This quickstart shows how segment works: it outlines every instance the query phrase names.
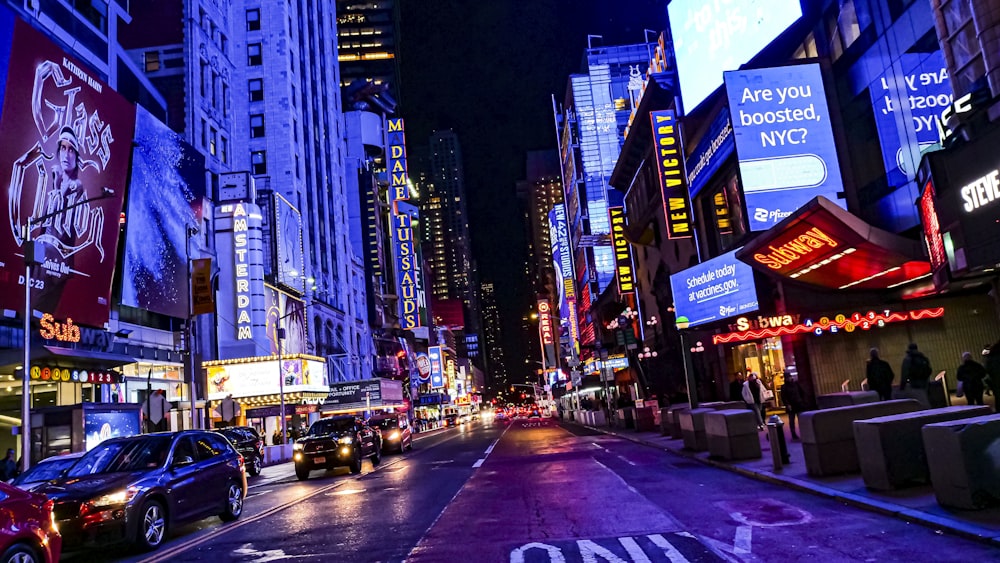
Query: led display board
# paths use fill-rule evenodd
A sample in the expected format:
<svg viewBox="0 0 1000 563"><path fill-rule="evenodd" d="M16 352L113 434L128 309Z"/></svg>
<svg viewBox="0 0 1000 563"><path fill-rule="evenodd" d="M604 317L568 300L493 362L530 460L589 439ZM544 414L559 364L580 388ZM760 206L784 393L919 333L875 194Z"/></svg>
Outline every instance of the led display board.
<svg viewBox="0 0 1000 563"><path fill-rule="evenodd" d="M690 195L688 189L686 169L684 165L683 150L675 111L670 110L650 111L656 165L660 182L668 238L690 238L692 234L692 216L690 210Z"/></svg>
<svg viewBox="0 0 1000 563"><path fill-rule="evenodd" d="M635 289L635 281L633 264L630 246L624 235L625 219L624 207L609 207L609 214L611 225L611 238L615 256L616 274L618 282L620 295L633 293Z"/></svg>
<svg viewBox="0 0 1000 563"><path fill-rule="evenodd" d="M266 333L270 346L270 354L279 354L279 348L278 329L284 329L284 336L280 344L280 351L282 355L307 353L308 328L305 303L285 292L265 284L264 288Z"/></svg>
<svg viewBox="0 0 1000 563"><path fill-rule="evenodd" d="M419 212L417 206L409 203L410 195L407 169L404 120L400 118L387 120L388 128L388 158L387 163L390 177L389 196L392 209L391 232L394 248L400 326L404 330L412 330L424 325L421 313L422 293L421 289L419 252L415 228L419 220Z"/></svg>
<svg viewBox="0 0 1000 563"><path fill-rule="evenodd" d="M200 226L203 221L203 202L206 195L205 158L173 131L142 107L138 106L136 112L135 136L133 144L131 177L127 206L121 304L180 318L188 316L187 263L189 250L191 259L199 259L207 254L200 246L203 238L189 234L188 227Z"/></svg>
<svg viewBox="0 0 1000 563"><path fill-rule="evenodd" d="M720 85L723 71L736 70L749 61L802 15L800 0L727 0L723 1L689 0L673 0L667 5L684 107L689 114Z"/></svg>
<svg viewBox="0 0 1000 563"><path fill-rule="evenodd" d="M430 362L430 383L432 388L436 389L445 387L443 356L442 346L433 346L428 348L427 356Z"/></svg>
<svg viewBox="0 0 1000 563"><path fill-rule="evenodd" d="M735 150L732 124L728 108L723 107L718 114L687 160L687 171L691 197L695 198L725 161Z"/></svg>
<svg viewBox="0 0 1000 563"><path fill-rule="evenodd" d="M679 323L685 317L692 327L735 316L755 311L759 308L756 288L751 267L736 259L737 249L670 276L670 280L676 314Z"/></svg>
<svg viewBox="0 0 1000 563"><path fill-rule="evenodd" d="M85 446L87 452L107 439L133 436L141 433L141 415L140 411L133 409L99 410L84 411L84 424Z"/></svg>
<svg viewBox="0 0 1000 563"><path fill-rule="evenodd" d="M743 71L725 72L725 80L750 228L757 232L770 228L818 195L844 206L838 195L844 189L820 68L818 63Z"/></svg>
<svg viewBox="0 0 1000 563"><path fill-rule="evenodd" d="M954 101L946 64L941 50L930 53L907 53L900 56L899 62L902 72L898 72L894 69L878 77L869 87L886 172L888 186L900 186L914 179L921 151L939 143L939 120L942 112L949 108Z"/></svg>
<svg viewBox="0 0 1000 563"><path fill-rule="evenodd" d="M208 389L208 400L221 400L230 395L234 398L268 395L278 395L281 391L281 382L279 376L284 379L284 393L309 392L328 394L330 388L326 365L323 361L299 358L281 359L279 373L279 360L272 360L244 363L229 363L218 365L206 365Z"/></svg>
<svg viewBox="0 0 1000 563"><path fill-rule="evenodd" d="M274 227L276 250L276 270L278 283L296 291L301 294L305 292L306 277L305 272L301 214L292 204L278 193L274 193Z"/></svg>
<svg viewBox="0 0 1000 563"><path fill-rule="evenodd" d="M0 191L5 202L0 220L6 223L0 237L0 307L21 311L24 307L26 225L30 222L35 260L30 287L32 307L61 319L72 318L80 324L101 327L108 321L113 273L115 268L122 209L135 123L135 108L80 62L22 20L15 19L0 127Z"/></svg>

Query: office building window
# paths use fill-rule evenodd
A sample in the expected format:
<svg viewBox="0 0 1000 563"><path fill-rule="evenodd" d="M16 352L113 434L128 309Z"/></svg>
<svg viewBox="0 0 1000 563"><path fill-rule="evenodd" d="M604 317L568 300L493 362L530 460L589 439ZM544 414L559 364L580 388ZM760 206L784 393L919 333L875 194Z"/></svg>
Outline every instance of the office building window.
<svg viewBox="0 0 1000 563"><path fill-rule="evenodd" d="M214 127L210 128L209 145L209 153L213 156L217 154L218 131Z"/></svg>
<svg viewBox="0 0 1000 563"><path fill-rule="evenodd" d="M207 89L206 81L207 83L206 77L208 65L207 61L201 58L199 67L200 73L199 77L200 83L200 93L201 97L205 97Z"/></svg>
<svg viewBox="0 0 1000 563"><path fill-rule="evenodd" d="M146 72L154 72L160 70L160 59L158 51L149 51L144 53L144 57L145 69Z"/></svg>
<svg viewBox="0 0 1000 563"><path fill-rule="evenodd" d="M228 163L228 139L223 135L220 139L220 158L223 163Z"/></svg>
<svg viewBox="0 0 1000 563"><path fill-rule="evenodd" d="M265 131L264 114L255 114L250 116L250 128L251 138L265 137Z"/></svg>
<svg viewBox="0 0 1000 563"><path fill-rule="evenodd" d="M247 46L248 58L248 66L260 66L262 63L262 52L261 43L252 43Z"/></svg>
<svg viewBox="0 0 1000 563"><path fill-rule="evenodd" d="M247 31L257 31L261 29L260 16L260 8L255 8L253 9L249 9L246 11Z"/></svg>
<svg viewBox="0 0 1000 563"><path fill-rule="evenodd" d="M263 175L267 174L266 155L266 151L253 151L251 154L252 174L257 175Z"/></svg>
<svg viewBox="0 0 1000 563"><path fill-rule="evenodd" d="M205 119L200 119L201 129L201 146L203 147L207 146L208 130L207 123Z"/></svg>
<svg viewBox="0 0 1000 563"><path fill-rule="evenodd" d="M250 79L248 82L248 88L251 102L256 101L264 101L264 92L262 79Z"/></svg>

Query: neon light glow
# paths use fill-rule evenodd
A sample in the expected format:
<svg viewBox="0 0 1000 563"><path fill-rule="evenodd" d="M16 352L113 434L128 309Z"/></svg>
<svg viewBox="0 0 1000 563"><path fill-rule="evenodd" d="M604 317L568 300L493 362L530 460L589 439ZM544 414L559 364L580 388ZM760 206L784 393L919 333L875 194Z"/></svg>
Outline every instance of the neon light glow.
<svg viewBox="0 0 1000 563"><path fill-rule="evenodd" d="M823 316L816 322L809 320L790 326L782 326L757 330L751 330L727 333L713 336L713 344L740 342L790 335L810 333L821 335L826 332L835 333L841 330L852 332L857 329L866 330L873 328L879 328L891 323L941 318L944 314L944 308L932 308L903 312L892 312L888 310L878 313L871 311L863 314L856 312L849 317L842 314L837 315L832 319Z"/></svg>

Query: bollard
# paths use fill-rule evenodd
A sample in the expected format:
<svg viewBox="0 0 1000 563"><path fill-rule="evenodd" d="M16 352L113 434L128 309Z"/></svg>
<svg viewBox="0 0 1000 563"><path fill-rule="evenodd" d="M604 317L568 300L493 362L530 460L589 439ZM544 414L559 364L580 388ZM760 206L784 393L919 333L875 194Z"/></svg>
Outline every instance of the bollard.
<svg viewBox="0 0 1000 563"><path fill-rule="evenodd" d="M786 464L790 463L790 457L788 453L783 431L783 422L778 415L772 415L767 421L769 439L771 447L774 470L780 470Z"/></svg>

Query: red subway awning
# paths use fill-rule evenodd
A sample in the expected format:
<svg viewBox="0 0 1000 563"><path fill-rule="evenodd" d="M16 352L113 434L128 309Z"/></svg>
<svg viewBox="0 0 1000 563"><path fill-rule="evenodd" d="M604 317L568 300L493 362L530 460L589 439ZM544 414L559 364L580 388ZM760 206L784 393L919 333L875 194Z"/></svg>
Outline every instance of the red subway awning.
<svg viewBox="0 0 1000 563"><path fill-rule="evenodd" d="M778 277L823 288L868 290L893 288L930 276L930 264L924 256L919 242L896 235L871 226L824 197L817 197L777 225L758 236L736 254L737 258L756 269Z"/></svg>

